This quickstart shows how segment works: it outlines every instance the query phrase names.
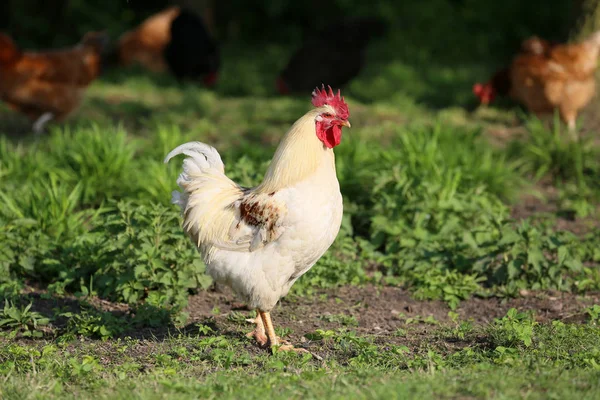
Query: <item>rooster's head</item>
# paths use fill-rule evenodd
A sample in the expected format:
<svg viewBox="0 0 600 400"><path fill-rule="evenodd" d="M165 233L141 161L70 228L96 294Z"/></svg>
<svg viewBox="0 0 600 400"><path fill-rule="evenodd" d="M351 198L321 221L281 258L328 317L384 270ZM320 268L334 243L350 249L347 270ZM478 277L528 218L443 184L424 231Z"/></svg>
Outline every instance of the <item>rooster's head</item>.
<svg viewBox="0 0 600 400"><path fill-rule="evenodd" d="M340 144L341 140L343 126L352 127L348 120L349 116L349 110L347 105L339 90L334 94L333 90L329 85L327 90L323 84L322 89L316 88L312 94L312 104L320 110L315 119L315 125L317 137L327 148L332 148Z"/></svg>

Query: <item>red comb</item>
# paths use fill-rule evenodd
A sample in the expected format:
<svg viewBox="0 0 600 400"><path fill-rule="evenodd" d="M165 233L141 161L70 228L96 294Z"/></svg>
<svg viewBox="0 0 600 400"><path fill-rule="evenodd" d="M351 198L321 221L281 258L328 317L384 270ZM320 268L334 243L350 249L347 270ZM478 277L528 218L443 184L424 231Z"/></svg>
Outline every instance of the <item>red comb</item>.
<svg viewBox="0 0 600 400"><path fill-rule="evenodd" d="M337 94L334 94L333 89L329 85L328 87L329 91L328 92L323 83L321 90L317 87L312 93L312 103L315 107L319 107L325 105L329 105L335 109L338 117L342 119L347 119L349 116L349 112L348 107L344 100L344 97L340 95L340 91L338 88Z"/></svg>

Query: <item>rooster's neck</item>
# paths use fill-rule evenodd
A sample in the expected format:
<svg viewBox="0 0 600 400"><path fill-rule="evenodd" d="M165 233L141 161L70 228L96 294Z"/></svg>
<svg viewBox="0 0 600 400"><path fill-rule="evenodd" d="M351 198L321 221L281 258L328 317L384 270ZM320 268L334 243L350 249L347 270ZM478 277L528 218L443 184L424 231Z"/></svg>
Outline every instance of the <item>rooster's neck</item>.
<svg viewBox="0 0 600 400"><path fill-rule="evenodd" d="M256 188L257 193L272 193L285 188L290 187L305 180L315 173L325 162L335 170L334 154L332 149L327 148L316 136L315 119L320 110L312 110L296 121L283 138L277 149L261 185Z"/></svg>

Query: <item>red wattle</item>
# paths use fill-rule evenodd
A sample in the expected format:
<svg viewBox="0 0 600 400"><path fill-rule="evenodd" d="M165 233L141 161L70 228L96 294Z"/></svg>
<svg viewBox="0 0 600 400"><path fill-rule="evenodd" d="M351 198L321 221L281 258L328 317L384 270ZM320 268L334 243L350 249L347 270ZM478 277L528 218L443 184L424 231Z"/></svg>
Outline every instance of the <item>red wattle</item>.
<svg viewBox="0 0 600 400"><path fill-rule="evenodd" d="M342 135L342 130L341 126L337 125L333 125L326 129L325 128L323 122L316 122L316 133L318 138L323 142L325 146L329 148L333 148L340 144Z"/></svg>

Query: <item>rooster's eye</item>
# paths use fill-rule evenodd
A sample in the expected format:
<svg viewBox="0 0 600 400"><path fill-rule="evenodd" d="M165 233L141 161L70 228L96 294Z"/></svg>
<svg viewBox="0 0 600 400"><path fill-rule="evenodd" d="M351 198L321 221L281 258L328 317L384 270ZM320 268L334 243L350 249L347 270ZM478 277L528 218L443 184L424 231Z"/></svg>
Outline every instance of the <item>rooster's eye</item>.
<svg viewBox="0 0 600 400"><path fill-rule="evenodd" d="M326 118L331 118L332 116L332 114L330 113L323 113L322 116Z"/></svg>

